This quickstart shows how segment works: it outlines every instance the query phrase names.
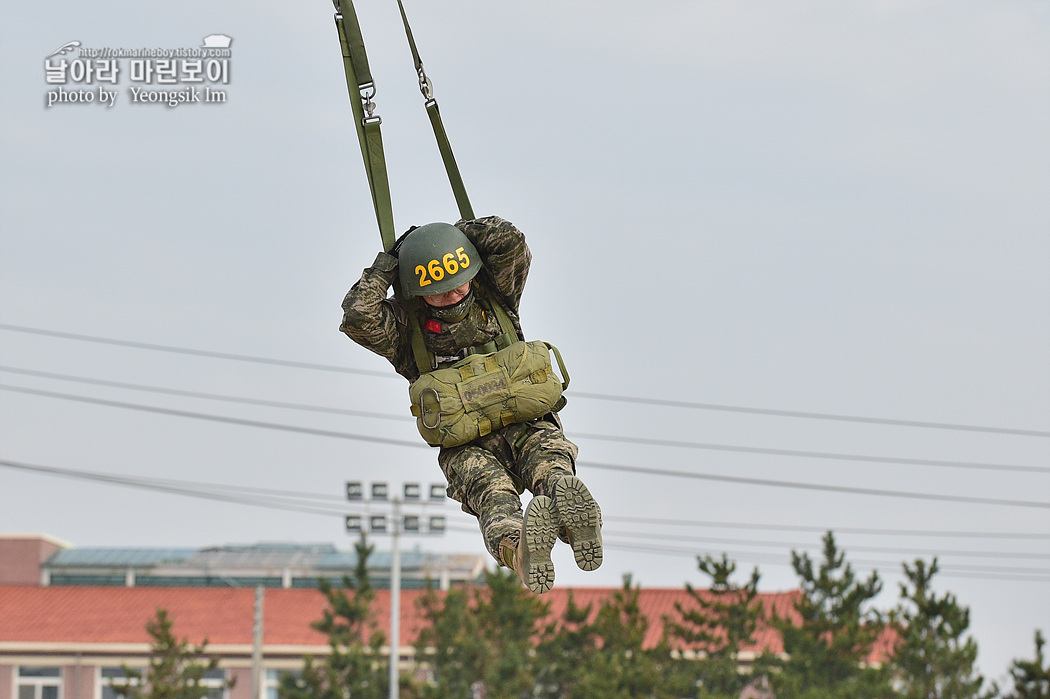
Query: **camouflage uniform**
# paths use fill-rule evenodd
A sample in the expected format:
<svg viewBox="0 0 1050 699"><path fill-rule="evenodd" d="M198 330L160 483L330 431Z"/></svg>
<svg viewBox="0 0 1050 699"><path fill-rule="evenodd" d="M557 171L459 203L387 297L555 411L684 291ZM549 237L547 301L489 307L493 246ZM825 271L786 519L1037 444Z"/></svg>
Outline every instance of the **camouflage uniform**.
<svg viewBox="0 0 1050 699"><path fill-rule="evenodd" d="M500 551L501 542L520 538L523 518L520 495L526 488L534 494L554 497L554 483L565 475L574 475L577 447L564 436L558 418L552 414L538 420L504 427L463 446L441 449L437 458L448 484L447 495L461 503L463 509L477 517L488 550L500 564L507 565ZM396 257L381 252L372 267L365 270L343 300L344 315L340 330L362 346L386 358L402 376L412 382L420 376L411 349L407 310L394 298L386 296L398 274ZM518 308L532 258L523 235L513 224L497 216L456 223L481 254L483 266L471 284L481 283L501 301L522 339ZM466 348L486 344L503 333L494 314L485 312L479 303L474 303L466 317L459 321L430 324L422 331L428 348L440 359L461 359Z"/></svg>

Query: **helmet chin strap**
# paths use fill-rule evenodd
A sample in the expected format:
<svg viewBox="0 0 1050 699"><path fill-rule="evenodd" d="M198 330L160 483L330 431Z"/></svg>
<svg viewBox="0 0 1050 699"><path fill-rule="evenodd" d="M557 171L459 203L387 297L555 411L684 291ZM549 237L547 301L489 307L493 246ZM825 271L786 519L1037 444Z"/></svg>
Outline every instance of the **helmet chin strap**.
<svg viewBox="0 0 1050 699"><path fill-rule="evenodd" d="M427 308L428 314L437 319L449 323L453 323L461 320L466 317L474 301L474 291L472 287L467 295L458 302L452 305L443 307L437 307L427 304Z"/></svg>

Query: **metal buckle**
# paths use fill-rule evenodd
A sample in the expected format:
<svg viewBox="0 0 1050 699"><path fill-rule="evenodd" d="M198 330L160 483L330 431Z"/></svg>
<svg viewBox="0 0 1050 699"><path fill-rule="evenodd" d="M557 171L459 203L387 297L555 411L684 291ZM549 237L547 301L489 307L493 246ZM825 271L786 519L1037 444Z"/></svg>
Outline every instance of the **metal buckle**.
<svg viewBox="0 0 1050 699"><path fill-rule="evenodd" d="M426 74L421 63L418 72L420 90L425 99L429 101L433 99L432 84Z"/></svg>
<svg viewBox="0 0 1050 699"><path fill-rule="evenodd" d="M427 424L425 417L427 411L423 403L423 396L429 392L434 394L435 401L437 402L438 407L440 407L440 398L436 390L437 389L429 388L421 392L419 400L420 414L420 420L423 426L428 429L435 429L440 425L441 419L440 409L437 412L437 421L432 425Z"/></svg>
<svg viewBox="0 0 1050 699"><path fill-rule="evenodd" d="M365 115L365 122L378 121L382 121L379 117L373 115L376 105L372 99L376 94L376 88L373 82L368 82L359 86L360 97Z"/></svg>

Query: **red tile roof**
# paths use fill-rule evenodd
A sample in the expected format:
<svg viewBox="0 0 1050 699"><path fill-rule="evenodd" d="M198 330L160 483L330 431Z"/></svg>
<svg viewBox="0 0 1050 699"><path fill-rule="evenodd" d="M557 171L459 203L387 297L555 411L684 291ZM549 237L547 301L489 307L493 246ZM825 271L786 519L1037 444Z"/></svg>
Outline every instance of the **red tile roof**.
<svg viewBox="0 0 1050 699"><path fill-rule="evenodd" d="M0 585L0 648L18 643L39 644L147 644L151 641L144 627L160 607L168 611L175 635L197 645L207 639L210 646L250 646L253 638L254 590L246 588L92 587L68 586L49 587ZM311 628L311 622L320 619L327 602L318 590L266 588L264 598L264 645L326 648L328 638ZM674 616L674 602L681 602L687 609L695 603L684 589L641 588L638 605L650 622L643 645L653 648L662 637L665 616ZM400 646L413 645L424 623L416 603L425 592L421 590L402 590ZM618 591L614 588L577 588L571 590L576 606L592 605L591 614L595 615L603 602ZM797 619L793 606L799 591L760 594L762 601L779 616ZM766 648L778 653L783 650L780 636L767 625L760 625L753 646L742 650L759 652ZM377 628L389 633L390 590L377 590L372 609ZM568 603L569 588L556 588L542 597L550 606L552 619L561 618Z"/></svg>
<svg viewBox="0 0 1050 699"><path fill-rule="evenodd" d="M640 588L638 606L649 622L643 643L647 649L656 646L662 637L665 617L677 618L675 603L680 603L686 610L696 606L690 595L683 588ZM571 590L575 605L582 608L591 605L591 620L595 616L603 601L610 598L618 590L607 588L579 588ZM797 619L793 604L798 597L798 591L776 593L763 593L759 595L763 603L778 616ZM755 644L740 650L759 652L767 648L776 653L782 652L783 647L780 635L767 625L761 624L754 637ZM543 597L550 603L552 617L556 619L562 617L567 606L569 590L557 588ZM685 650L684 644L676 641L672 643L672 649Z"/></svg>

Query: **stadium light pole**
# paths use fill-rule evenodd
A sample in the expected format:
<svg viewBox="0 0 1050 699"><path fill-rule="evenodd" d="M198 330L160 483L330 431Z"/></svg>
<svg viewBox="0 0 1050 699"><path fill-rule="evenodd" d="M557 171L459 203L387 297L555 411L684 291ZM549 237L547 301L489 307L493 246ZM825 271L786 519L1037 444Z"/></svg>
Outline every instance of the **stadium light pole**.
<svg viewBox="0 0 1050 699"><path fill-rule="evenodd" d="M390 505L391 511L389 532L386 523L386 515L369 515L369 528L372 534L388 534L392 535L390 645L389 660L389 699L399 699L401 563L400 558L400 538L402 533L441 535L445 533L445 519L443 515L429 516L425 532L422 525L422 517L418 515L403 515L402 505L418 505L424 508L428 504L443 504L445 499L444 484L431 484L428 500L423 500L419 483L405 483L403 487L403 498L396 495L390 499L386 482L372 482L370 501L365 501L363 486L361 482L346 482L347 499L352 502L366 502L372 505ZM363 523L361 515L347 515L345 525L348 532L363 532Z"/></svg>

